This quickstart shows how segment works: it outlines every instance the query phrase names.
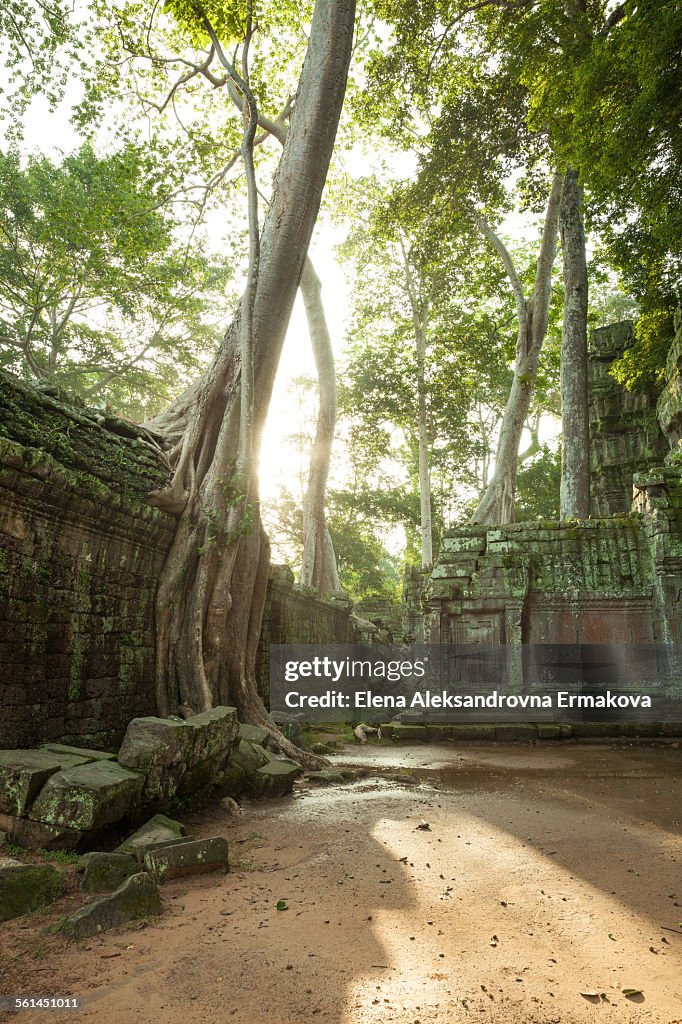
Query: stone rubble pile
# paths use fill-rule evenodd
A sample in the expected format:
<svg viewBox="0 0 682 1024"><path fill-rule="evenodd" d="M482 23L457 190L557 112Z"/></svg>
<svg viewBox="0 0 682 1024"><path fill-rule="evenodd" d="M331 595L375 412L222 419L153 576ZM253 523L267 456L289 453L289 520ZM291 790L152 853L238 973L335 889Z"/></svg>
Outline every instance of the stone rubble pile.
<svg viewBox="0 0 682 1024"><path fill-rule="evenodd" d="M301 768L295 761L275 757L267 748L268 731L238 723L235 708L218 707L186 720L148 717L131 720L118 754L48 743L36 749L0 750L0 834L16 845L32 849L63 850L92 849L103 829L143 818L145 810L166 810L178 799L214 786L221 797L241 795L279 797L290 793ZM83 908L65 931L74 937L93 934L124 919L160 912L156 884L185 873L227 868L227 842L221 836L202 841L186 836L184 826L159 812L112 853L87 852L82 859L84 891L111 894ZM48 865L25 865L11 858L0 858L0 920L6 920L50 903L62 892L60 873Z"/></svg>

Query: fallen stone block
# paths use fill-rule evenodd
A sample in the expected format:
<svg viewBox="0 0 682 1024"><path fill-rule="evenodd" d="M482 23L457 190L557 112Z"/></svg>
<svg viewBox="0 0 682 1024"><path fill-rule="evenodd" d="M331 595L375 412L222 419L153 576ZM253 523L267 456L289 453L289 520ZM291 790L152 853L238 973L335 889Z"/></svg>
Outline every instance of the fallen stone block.
<svg viewBox="0 0 682 1024"><path fill-rule="evenodd" d="M288 759L275 759L257 770L254 782L256 791L263 796L274 798L283 796L291 793L295 780L303 771L302 767L295 761Z"/></svg>
<svg viewBox="0 0 682 1024"><path fill-rule="evenodd" d="M83 835L82 831L49 825L45 823L0 813L0 827L8 833L10 841L16 845L29 849L64 850L75 850Z"/></svg>
<svg viewBox="0 0 682 1024"><path fill-rule="evenodd" d="M61 878L58 871L50 865L29 865L10 858L0 858L0 921L12 919L50 904L61 895L62 889Z"/></svg>
<svg viewBox="0 0 682 1024"><path fill-rule="evenodd" d="M220 792L224 795L235 797L245 792L249 789L249 774L239 765L230 760L223 770L221 774L219 782L220 786Z"/></svg>
<svg viewBox="0 0 682 1024"><path fill-rule="evenodd" d="M51 776L35 800L30 813L32 819L63 827L90 831L119 820L139 803L144 781L142 774L131 771L112 761L98 761L68 769Z"/></svg>
<svg viewBox="0 0 682 1024"><path fill-rule="evenodd" d="M190 775L187 785L191 786L191 770L200 765L202 769L197 774L197 784L204 778L210 778L220 770L227 761L237 732L238 725L235 708L219 707L194 716L187 720L146 717L134 719L130 722L119 751L118 760L121 765L145 772L144 795L146 800L166 802L178 792L185 776Z"/></svg>
<svg viewBox="0 0 682 1024"><path fill-rule="evenodd" d="M100 760L116 760L116 754L114 753L77 747L70 745L49 742L40 745L38 749L45 750L60 754L71 755L93 761Z"/></svg>
<svg viewBox="0 0 682 1024"><path fill-rule="evenodd" d="M210 759L214 761L217 768L221 768L228 758L239 729L236 708L220 706L190 717L185 724L194 735L193 751L190 767Z"/></svg>
<svg viewBox="0 0 682 1024"><path fill-rule="evenodd" d="M147 853L170 846L173 846L188 842L193 842L197 839L195 835L189 835L181 837L176 837L172 839L164 840L153 843L151 843L145 847L141 857L140 852L138 849L138 855L140 863L144 862L144 857Z"/></svg>
<svg viewBox="0 0 682 1024"><path fill-rule="evenodd" d="M217 764L215 758L210 758L187 769L178 780L177 795L182 796L204 789L215 784L220 781L222 770Z"/></svg>
<svg viewBox="0 0 682 1024"><path fill-rule="evenodd" d="M249 777L253 775L262 767L274 759L274 756L259 745L247 740L241 740L237 748L230 756L229 763L238 765Z"/></svg>
<svg viewBox="0 0 682 1024"><path fill-rule="evenodd" d="M16 750L0 750L0 812L20 816L26 814L36 796L50 777L64 767L70 767L87 762L85 758L77 758L43 750L18 749Z"/></svg>
<svg viewBox="0 0 682 1024"><path fill-rule="evenodd" d="M245 740L258 745L266 749L270 739L270 734L268 730L264 728L242 723L240 722L237 735L238 740Z"/></svg>
<svg viewBox="0 0 682 1024"><path fill-rule="evenodd" d="M143 772L145 776L144 795L146 800L167 800L176 794L179 781L191 759L194 736L187 728L184 721L151 717L133 719L129 724L118 755L118 762L125 767Z"/></svg>
<svg viewBox="0 0 682 1024"><path fill-rule="evenodd" d="M164 841L176 841L186 835L186 829L183 824L162 814L157 814L139 828L114 851L119 854L128 854L134 856L138 862L142 863L146 850Z"/></svg>
<svg viewBox="0 0 682 1024"><path fill-rule="evenodd" d="M222 836L207 839L193 840L184 840L149 851L145 854L144 861L145 868L156 881L163 882L181 875L214 871L228 871L228 843Z"/></svg>
<svg viewBox="0 0 682 1024"><path fill-rule="evenodd" d="M140 868L135 858L130 855L102 852L91 852L84 855L79 862L79 869L83 868L83 878L81 884L81 889L86 892L114 892L128 878L139 872Z"/></svg>
<svg viewBox="0 0 682 1024"><path fill-rule="evenodd" d="M157 886L147 872L138 872L130 877L111 895L97 899L83 907L64 921L59 931L68 938L79 939L90 937L127 922L153 916L158 916L161 912L161 902Z"/></svg>

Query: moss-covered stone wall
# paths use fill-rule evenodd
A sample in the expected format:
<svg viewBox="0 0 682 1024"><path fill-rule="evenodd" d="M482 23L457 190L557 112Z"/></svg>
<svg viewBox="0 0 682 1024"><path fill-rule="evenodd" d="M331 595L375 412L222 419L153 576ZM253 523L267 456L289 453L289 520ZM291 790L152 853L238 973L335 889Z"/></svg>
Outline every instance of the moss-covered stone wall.
<svg viewBox="0 0 682 1024"><path fill-rule="evenodd" d="M130 423L65 402L55 394L24 386L4 372L0 377L0 747L30 746L50 739L115 749L132 717L154 713L154 601L156 578L173 534L174 520L145 503L145 494L165 481L167 471L150 435Z"/></svg>
<svg viewBox="0 0 682 1024"><path fill-rule="evenodd" d="M351 615L351 604L348 600L338 599L318 600L314 594L294 585L294 574L288 566L272 566L270 574L257 659L257 674L259 690L263 698L267 700L269 691L269 660L270 644L305 644L350 643L357 638Z"/></svg>
<svg viewBox="0 0 682 1024"><path fill-rule="evenodd" d="M682 459L682 308L677 308L674 318L675 336L667 357L666 366L666 384L658 400L657 407L658 418L672 451L678 458Z"/></svg>
<svg viewBox="0 0 682 1024"><path fill-rule="evenodd" d="M633 325L629 320L593 330L589 343L589 400L592 514L600 516L628 513L632 500L632 479L634 474L662 461L669 447L657 417L657 394L655 389L629 392L610 375L611 363L634 343Z"/></svg>
<svg viewBox="0 0 682 1024"><path fill-rule="evenodd" d="M0 370L0 748L30 747L50 740L103 749L116 749L131 718L154 714L155 636L154 610L157 580L173 536L176 520L147 504L147 494L163 485L169 473L152 434L131 422L79 405L62 393L30 387ZM269 643L345 642L353 637L349 602L322 601L294 587L292 574L275 570L269 586L259 653L259 678L267 695Z"/></svg>
<svg viewBox="0 0 682 1024"><path fill-rule="evenodd" d="M543 643L617 643L682 642L682 472L674 465L653 467L635 476L633 509L629 514L572 522L541 522L505 525L497 528L474 526L459 528L445 533L438 560L421 600L426 606L425 633L430 642Z"/></svg>
<svg viewBox="0 0 682 1024"><path fill-rule="evenodd" d="M468 527L446 533L428 590L428 637L432 642L559 643L648 642L661 639L662 622L656 605L654 555L640 517L615 517L572 524L549 522L513 524L498 528Z"/></svg>

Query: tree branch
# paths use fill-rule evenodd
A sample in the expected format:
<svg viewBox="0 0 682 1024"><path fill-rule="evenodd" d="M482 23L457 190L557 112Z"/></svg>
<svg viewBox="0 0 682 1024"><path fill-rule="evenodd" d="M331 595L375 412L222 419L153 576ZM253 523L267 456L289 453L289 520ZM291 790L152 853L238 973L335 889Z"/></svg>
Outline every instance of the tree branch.
<svg viewBox="0 0 682 1024"><path fill-rule="evenodd" d="M483 216L479 214L476 218L476 223L484 235L491 243L502 260L509 278L516 305L519 322L524 322L526 315L526 299L523 286L510 253L502 241Z"/></svg>

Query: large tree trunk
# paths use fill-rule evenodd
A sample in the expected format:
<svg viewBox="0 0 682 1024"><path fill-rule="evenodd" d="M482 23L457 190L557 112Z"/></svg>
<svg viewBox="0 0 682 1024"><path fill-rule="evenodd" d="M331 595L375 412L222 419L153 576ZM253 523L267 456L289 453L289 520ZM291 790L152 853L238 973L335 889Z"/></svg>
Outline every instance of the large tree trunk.
<svg viewBox="0 0 682 1024"><path fill-rule="evenodd" d="M261 528L254 476L237 487L236 465L240 432L240 317L238 313L208 371L152 424L165 435L173 472L171 485L150 500L179 516L175 538L159 580L156 607L157 649L156 693L159 713L166 716L183 703L197 712L218 703L235 705L243 719L268 726L285 752L296 750L278 733L258 694L255 681L255 654L264 601L269 551ZM317 0L298 94L261 239L260 265L252 318L254 399L253 416L253 450L255 462L286 330L318 210L342 106L353 35L355 0Z"/></svg>
<svg viewBox="0 0 682 1024"><path fill-rule="evenodd" d="M322 595L341 590L333 542L327 524L325 510L326 490L336 423L337 401L335 366L332 345L321 295L321 284L309 257L307 256L300 283L308 324L310 338L318 376L319 398L319 409L303 512L304 542L300 581L302 585L313 587ZM289 104L275 120L259 114L259 125L284 146L288 135L286 120ZM240 107L240 97L231 89L232 100Z"/></svg>
<svg viewBox="0 0 682 1024"><path fill-rule="evenodd" d="M590 462L589 439L587 335L588 289L585 236L582 213L583 196L576 169L569 167L565 173L560 214L560 224L565 292L561 358L561 402L563 443L560 506L561 518L587 518L590 513Z"/></svg>
<svg viewBox="0 0 682 1024"><path fill-rule="evenodd" d="M321 283L309 258L305 262L300 284L317 371L319 391L319 406L315 437L311 454L308 482L303 511L304 539L303 555L300 579L301 584L315 588L320 596L341 590L334 550L325 515L325 496L335 430L337 406L336 375L332 346L321 296Z"/></svg>
<svg viewBox="0 0 682 1024"><path fill-rule="evenodd" d="M472 519L473 524L498 525L513 521L517 470L520 442L530 406L537 373L540 354L548 326L552 269L555 258L562 176L555 173L548 203L537 264L533 296L527 298L510 254L500 239L483 218L479 222L480 228L499 254L507 271L517 307L518 330L513 381L503 417L498 444L494 473Z"/></svg>

